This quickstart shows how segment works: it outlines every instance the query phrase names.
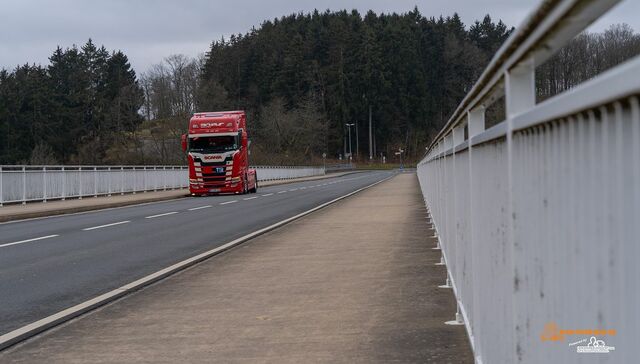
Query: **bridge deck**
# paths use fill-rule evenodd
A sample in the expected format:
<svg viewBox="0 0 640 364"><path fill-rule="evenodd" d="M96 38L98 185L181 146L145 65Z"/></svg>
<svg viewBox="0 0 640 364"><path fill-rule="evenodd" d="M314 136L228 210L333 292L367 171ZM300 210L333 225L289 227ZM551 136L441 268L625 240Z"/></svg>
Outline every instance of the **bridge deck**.
<svg viewBox="0 0 640 364"><path fill-rule="evenodd" d="M395 178L263 236L54 330L0 353L0 362L207 362L402 362L473 362L464 326L448 326L443 323L454 318L455 302L451 290L436 288L445 281L445 267L433 265L441 258L426 236L431 235L424 221L425 211L415 174L401 174Z"/></svg>
<svg viewBox="0 0 640 364"><path fill-rule="evenodd" d="M0 206L0 223L9 221L73 213L126 206L151 202L165 201L180 198L188 195L189 191L185 188L178 189L153 191L123 194L115 193L111 196L102 196L98 197L86 196L81 199L75 198L69 198L65 200L50 200L45 203L38 201L30 202L26 204L17 203ZM337 177L353 173L353 171L345 172L332 172L322 176L305 177L290 179L266 181L260 181L259 186L264 187L295 182L308 181Z"/></svg>

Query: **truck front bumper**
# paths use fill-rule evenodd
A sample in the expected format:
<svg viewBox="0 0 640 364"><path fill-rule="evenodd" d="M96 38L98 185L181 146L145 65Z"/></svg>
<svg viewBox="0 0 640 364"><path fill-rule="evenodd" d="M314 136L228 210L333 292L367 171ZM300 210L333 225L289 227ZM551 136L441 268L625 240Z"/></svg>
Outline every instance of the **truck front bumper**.
<svg viewBox="0 0 640 364"><path fill-rule="evenodd" d="M194 195L222 194L229 193L242 193L242 183L232 183L234 184L216 185L210 185L196 184L190 184L189 189L191 194Z"/></svg>

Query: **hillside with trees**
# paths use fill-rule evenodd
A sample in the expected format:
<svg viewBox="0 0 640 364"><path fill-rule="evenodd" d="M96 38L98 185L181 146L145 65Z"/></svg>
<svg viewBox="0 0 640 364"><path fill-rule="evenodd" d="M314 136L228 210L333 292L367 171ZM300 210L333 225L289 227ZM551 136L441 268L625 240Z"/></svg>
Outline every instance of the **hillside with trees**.
<svg viewBox="0 0 640 364"><path fill-rule="evenodd" d="M363 16L356 11L316 12L309 14L295 14L266 22L246 34L233 36L213 43L204 63L198 103L202 109L241 108L251 112L258 156L267 156L273 150L277 156L292 156L312 160L325 152L334 159L345 152L347 131L345 124L355 123L358 128L352 128L353 149L361 161L368 158L368 114L371 107L374 128L376 156L382 153L388 157L401 146L414 160L424 149L424 141L436 132L479 75L492 55L508 36L510 30L501 22L494 23L489 16L467 28L456 13L452 17L426 18L415 9L405 14L376 14L371 11Z"/></svg>
<svg viewBox="0 0 640 364"><path fill-rule="evenodd" d="M126 55L119 51L110 52L90 40L80 48L75 47L64 49L58 47L50 57L50 63L47 67L26 64L10 72L0 70L0 164L19 163L44 164L65 163L75 163L86 164L105 163L106 150L121 141L124 133L134 131L143 119L139 112L144 96Z"/></svg>

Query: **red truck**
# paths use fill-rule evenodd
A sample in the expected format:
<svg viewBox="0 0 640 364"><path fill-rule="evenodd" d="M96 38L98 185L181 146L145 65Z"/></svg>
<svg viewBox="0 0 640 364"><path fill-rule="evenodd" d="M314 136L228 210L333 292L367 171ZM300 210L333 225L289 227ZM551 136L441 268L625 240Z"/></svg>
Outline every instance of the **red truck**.
<svg viewBox="0 0 640 364"><path fill-rule="evenodd" d="M188 134L182 135L182 150L187 152L189 171L189 187L191 195L203 195L225 193L231 193L242 194L250 192L255 193L258 188L256 170L249 168L248 157L249 142L246 127L246 115L244 111L222 111L220 112L209 112L195 113L189 121Z"/></svg>

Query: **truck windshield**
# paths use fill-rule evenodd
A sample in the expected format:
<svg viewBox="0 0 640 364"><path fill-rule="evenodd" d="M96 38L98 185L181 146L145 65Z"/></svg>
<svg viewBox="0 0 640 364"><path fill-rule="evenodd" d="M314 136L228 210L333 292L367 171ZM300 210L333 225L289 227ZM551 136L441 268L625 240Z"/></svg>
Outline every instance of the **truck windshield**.
<svg viewBox="0 0 640 364"><path fill-rule="evenodd" d="M239 139L237 135L226 135L224 136L217 136L199 137L189 138L189 150L194 152L207 153L222 152L234 150L238 149L238 139Z"/></svg>

